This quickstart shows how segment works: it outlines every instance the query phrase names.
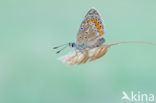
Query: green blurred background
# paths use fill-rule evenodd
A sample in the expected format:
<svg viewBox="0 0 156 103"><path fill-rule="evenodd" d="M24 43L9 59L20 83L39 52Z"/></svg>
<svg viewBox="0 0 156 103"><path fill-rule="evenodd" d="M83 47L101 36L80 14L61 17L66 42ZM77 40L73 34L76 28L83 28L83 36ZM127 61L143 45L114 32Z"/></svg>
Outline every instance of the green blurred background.
<svg viewBox="0 0 156 103"><path fill-rule="evenodd" d="M81 65L68 66L68 65L57 60L59 57L64 55L72 50L70 47L61 53L57 55L55 53L52 49L53 47L67 42L74 41L81 21L90 8L95 7L101 14L104 21L106 32L104 36L106 40L106 43L111 43L119 41L127 41L131 40L156 42L156 0L76 0L24 0L1 0L0 3L0 103L121 103L122 91L126 91L128 93L132 91L150 94L151 93L156 94L156 46L141 44L124 44L112 47L108 51L105 56L95 61Z"/></svg>

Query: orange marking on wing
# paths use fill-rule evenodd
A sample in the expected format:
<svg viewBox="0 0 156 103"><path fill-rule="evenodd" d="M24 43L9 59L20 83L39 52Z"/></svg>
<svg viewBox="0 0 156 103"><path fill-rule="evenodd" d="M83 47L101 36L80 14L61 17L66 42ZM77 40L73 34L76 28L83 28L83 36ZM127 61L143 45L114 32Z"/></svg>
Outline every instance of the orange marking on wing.
<svg viewBox="0 0 156 103"><path fill-rule="evenodd" d="M99 22L96 22L95 25L98 26L99 24Z"/></svg>
<svg viewBox="0 0 156 103"><path fill-rule="evenodd" d="M100 37L103 33L100 29L99 31Z"/></svg>
<svg viewBox="0 0 156 103"><path fill-rule="evenodd" d="M93 17L92 19L91 17L91 21L94 21Z"/></svg>
<svg viewBox="0 0 156 103"><path fill-rule="evenodd" d="M90 22L90 19L87 19L87 23Z"/></svg>
<svg viewBox="0 0 156 103"><path fill-rule="evenodd" d="M101 29L101 26L99 25L97 25L97 29Z"/></svg>
<svg viewBox="0 0 156 103"><path fill-rule="evenodd" d="M96 19L93 20L95 24L97 21Z"/></svg>

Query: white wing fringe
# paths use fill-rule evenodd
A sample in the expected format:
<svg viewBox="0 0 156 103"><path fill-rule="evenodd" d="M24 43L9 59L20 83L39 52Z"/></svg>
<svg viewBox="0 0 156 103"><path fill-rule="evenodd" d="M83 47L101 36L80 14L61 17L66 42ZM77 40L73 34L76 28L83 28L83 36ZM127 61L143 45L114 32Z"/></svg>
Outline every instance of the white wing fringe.
<svg viewBox="0 0 156 103"><path fill-rule="evenodd" d="M70 65L77 64L81 64L86 62L89 61L87 60L92 61L101 57L107 52L107 49L111 46L109 45L102 45L102 46L90 49L83 50L73 51L73 52L66 55L58 59L61 60L63 62L64 62Z"/></svg>

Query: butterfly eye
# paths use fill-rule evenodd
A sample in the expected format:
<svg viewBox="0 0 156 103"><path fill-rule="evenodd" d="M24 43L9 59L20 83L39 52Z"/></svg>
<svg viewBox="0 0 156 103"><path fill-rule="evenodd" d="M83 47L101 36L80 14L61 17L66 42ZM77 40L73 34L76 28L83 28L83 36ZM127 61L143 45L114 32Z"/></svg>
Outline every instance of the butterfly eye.
<svg viewBox="0 0 156 103"><path fill-rule="evenodd" d="M81 35L80 38L82 38Z"/></svg>
<svg viewBox="0 0 156 103"><path fill-rule="evenodd" d="M72 47L74 47L74 44L72 42Z"/></svg>

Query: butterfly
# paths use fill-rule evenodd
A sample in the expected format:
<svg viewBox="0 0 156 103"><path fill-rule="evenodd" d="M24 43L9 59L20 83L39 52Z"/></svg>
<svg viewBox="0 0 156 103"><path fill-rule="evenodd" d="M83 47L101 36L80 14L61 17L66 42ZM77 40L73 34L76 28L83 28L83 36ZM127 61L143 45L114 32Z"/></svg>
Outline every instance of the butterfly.
<svg viewBox="0 0 156 103"><path fill-rule="evenodd" d="M63 47L62 49L56 52L57 53L59 53L68 46L74 49L76 51L71 53L70 53L67 55L63 56L60 60L69 64L70 65L76 64L80 64L84 63L89 60L91 61L99 58L103 56L107 51L107 49L113 45L115 45L123 43L142 43L147 44L156 45L156 43L141 41L122 41L114 43L108 44L104 44L105 40L102 36L104 35L105 31L105 30L104 26L103 21L99 13L95 8L91 8L87 13L82 21L80 25L80 27L76 36L76 38L75 42L73 42L61 45L53 48L53 49L57 49L61 47Z"/></svg>
<svg viewBox="0 0 156 103"><path fill-rule="evenodd" d="M84 18L80 25L80 27L76 36L76 41L71 43L68 43L68 45L76 50L83 50L89 48L93 48L98 47L104 43L105 41L105 40L102 36L104 33L104 26L103 21L99 13L95 8L91 8L87 13ZM65 45L61 45L61 46L55 47L53 48L55 49L59 47L64 46L65 46L65 47L57 52L55 53L58 53L63 50L63 49L67 47Z"/></svg>

